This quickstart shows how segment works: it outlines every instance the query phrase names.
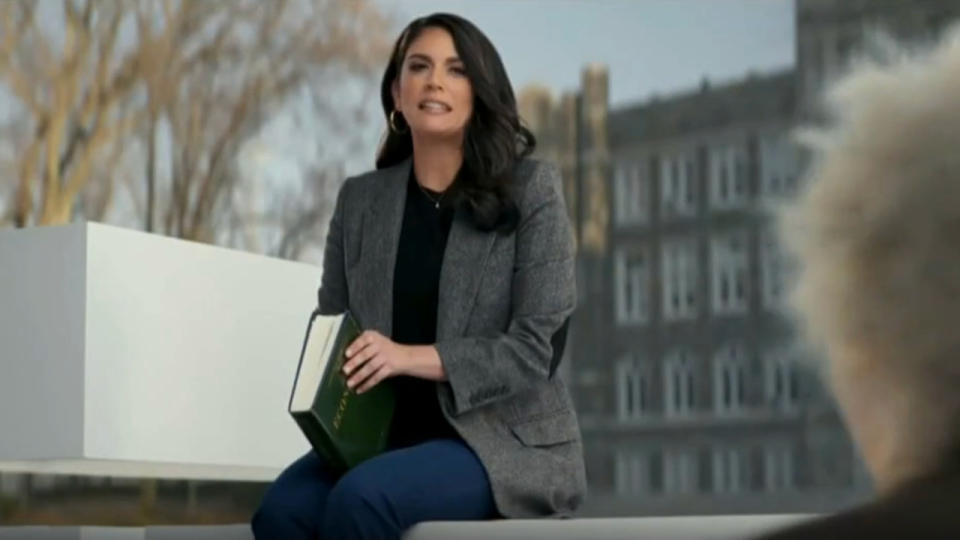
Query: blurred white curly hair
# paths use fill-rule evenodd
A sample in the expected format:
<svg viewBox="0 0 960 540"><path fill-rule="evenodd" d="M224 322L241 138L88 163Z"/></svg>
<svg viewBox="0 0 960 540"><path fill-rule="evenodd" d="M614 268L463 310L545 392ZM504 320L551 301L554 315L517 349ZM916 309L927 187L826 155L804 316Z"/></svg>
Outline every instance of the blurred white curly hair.
<svg viewBox="0 0 960 540"><path fill-rule="evenodd" d="M891 54L888 46L881 61L863 61L831 89L826 100L834 122L828 127L806 131L800 138L814 156L799 198L780 209L779 230L784 246L798 264L789 301L799 315L807 336L833 360L836 352L852 348L867 353L888 372L953 385L955 400L960 402L960 25L949 30L936 48L922 52Z"/></svg>

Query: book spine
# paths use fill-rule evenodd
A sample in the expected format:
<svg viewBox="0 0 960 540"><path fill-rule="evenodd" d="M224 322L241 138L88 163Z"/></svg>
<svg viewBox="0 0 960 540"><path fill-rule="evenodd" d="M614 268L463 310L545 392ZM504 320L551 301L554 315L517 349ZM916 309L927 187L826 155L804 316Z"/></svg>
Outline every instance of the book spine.
<svg viewBox="0 0 960 540"><path fill-rule="evenodd" d="M344 419L351 405L359 396L347 386L342 370L345 359L345 348L360 335L361 331L359 326L348 310L344 315L344 319L336 336L331 359L327 364L322 378L325 388L317 393L317 400L328 399L328 403L315 403L313 409L321 412L325 417L320 423L328 435L333 450L337 455L337 459L349 468L355 465L357 460L351 445L342 439L341 434Z"/></svg>
<svg viewBox="0 0 960 540"><path fill-rule="evenodd" d="M360 333L359 329L350 315L347 311L343 322L335 338L335 343L332 351L333 357L325 367L325 372L321 379L328 388L324 391L317 393L318 398L323 395L336 397L331 409L315 404L315 409L324 410L330 410L332 414L329 420L330 424L328 428L332 430L331 437L335 437L339 431L344 414L351 399L351 391L346 384L346 379L342 372L343 365L345 360L345 349Z"/></svg>

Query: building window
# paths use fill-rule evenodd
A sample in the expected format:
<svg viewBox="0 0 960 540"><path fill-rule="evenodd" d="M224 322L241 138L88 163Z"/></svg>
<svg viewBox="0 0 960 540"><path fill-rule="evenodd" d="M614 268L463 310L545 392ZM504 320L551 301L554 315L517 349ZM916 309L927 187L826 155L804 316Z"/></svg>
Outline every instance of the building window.
<svg viewBox="0 0 960 540"><path fill-rule="evenodd" d="M662 210L665 217L691 216L696 214L696 185L695 162L692 155L681 154L681 155L662 157L660 163L661 195Z"/></svg>
<svg viewBox="0 0 960 540"><path fill-rule="evenodd" d="M858 31L852 29L848 29L837 38L836 43L836 56L840 69L844 71L848 70L852 63L853 58L859 53L861 37Z"/></svg>
<svg viewBox="0 0 960 540"><path fill-rule="evenodd" d="M743 231L718 235L711 239L711 268L713 296L713 311L718 314L728 314L743 313L747 311L749 295L748 284L748 261L747 236Z"/></svg>
<svg viewBox="0 0 960 540"><path fill-rule="evenodd" d="M762 197L770 202L794 194L796 179L800 171L800 149L784 134L776 134L761 138L760 147L759 165L761 182L760 187Z"/></svg>
<svg viewBox="0 0 960 540"><path fill-rule="evenodd" d="M664 364L664 409L666 416L681 416L691 414L695 406L695 378L693 360L690 353L684 349L672 353L666 357Z"/></svg>
<svg viewBox="0 0 960 540"><path fill-rule="evenodd" d="M648 375L642 364L631 358L619 361L617 368L617 378L619 419L624 420L636 419L643 416L648 410L649 404Z"/></svg>
<svg viewBox="0 0 960 540"><path fill-rule="evenodd" d="M649 316L649 266L645 248L637 248L629 250L620 250L615 254L614 281L616 287L615 302L616 320L620 325L645 323Z"/></svg>
<svg viewBox="0 0 960 540"><path fill-rule="evenodd" d="M714 361L713 383L714 408L717 413L723 415L735 413L743 410L745 406L746 372L747 357L741 345L729 345L722 348L716 353Z"/></svg>
<svg viewBox="0 0 960 540"><path fill-rule="evenodd" d="M790 355L781 350L776 350L765 353L765 392L769 405L778 410L794 410L799 403L799 371L797 366Z"/></svg>
<svg viewBox="0 0 960 540"><path fill-rule="evenodd" d="M795 487L794 464L794 455L793 448L788 445L774 445L764 449L764 486L766 491L773 492L793 489Z"/></svg>
<svg viewBox="0 0 960 540"><path fill-rule="evenodd" d="M763 303L765 308L771 310L776 310L782 308L784 297L785 263L785 257L774 231L768 230L762 234L760 245L761 282Z"/></svg>
<svg viewBox="0 0 960 540"><path fill-rule="evenodd" d="M835 55L835 41L833 36L827 35L820 42L820 53L823 60L823 68L821 80L821 87L825 87L834 80L839 71L839 61Z"/></svg>
<svg viewBox="0 0 960 540"><path fill-rule="evenodd" d="M662 255L661 260L663 276L663 285L662 294L664 319L669 320L691 319L697 316L698 296L698 282L697 247L696 241L691 239L679 239L664 242L662 246Z"/></svg>
<svg viewBox="0 0 960 540"><path fill-rule="evenodd" d="M748 485L748 476L749 466L746 452L740 449L718 448L712 452L712 485L714 493L739 493L746 490Z"/></svg>
<svg viewBox="0 0 960 540"><path fill-rule="evenodd" d="M617 452L615 459L615 489L617 494L624 495L640 495L651 492L650 469L650 460L646 454L639 451L622 450Z"/></svg>
<svg viewBox="0 0 960 540"><path fill-rule="evenodd" d="M930 13L926 15L925 24L928 38L936 39L943 33L943 29L947 26L949 20L944 13Z"/></svg>
<svg viewBox="0 0 960 540"><path fill-rule="evenodd" d="M645 223L648 219L649 199L649 184L646 177L643 173L642 162L621 162L615 167L614 180L615 200L614 198L615 220L618 225L632 225Z"/></svg>
<svg viewBox="0 0 960 540"><path fill-rule="evenodd" d="M824 59L822 51L823 46L820 39L810 39L802 40L803 46L806 53L805 59L801 61L800 66L806 64L806 69L803 74L804 80L804 89L805 99L810 100L814 99L818 94L822 84L824 76Z"/></svg>
<svg viewBox="0 0 960 540"><path fill-rule="evenodd" d="M710 154L710 171L709 178L711 207L717 209L729 209L743 207L748 199L748 173L746 152L744 148L732 146L724 146L711 149Z"/></svg>
<svg viewBox="0 0 960 540"><path fill-rule="evenodd" d="M620 224L624 224L628 221L627 216L627 195L629 191L629 169L625 164L621 163L614 166L614 215L615 223Z"/></svg>
<svg viewBox="0 0 960 540"><path fill-rule="evenodd" d="M663 458L663 488L665 494L688 494L696 492L699 481L699 472L696 452L689 449L670 449L665 452Z"/></svg>

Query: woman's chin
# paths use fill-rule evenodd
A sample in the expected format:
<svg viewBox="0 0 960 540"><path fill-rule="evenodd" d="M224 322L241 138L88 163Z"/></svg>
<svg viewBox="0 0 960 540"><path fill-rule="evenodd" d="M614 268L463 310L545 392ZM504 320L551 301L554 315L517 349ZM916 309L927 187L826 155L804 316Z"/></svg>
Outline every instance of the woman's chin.
<svg viewBox="0 0 960 540"><path fill-rule="evenodd" d="M452 125L448 122L441 122L433 121L431 122L422 122L412 127L413 133L419 137L433 139L438 138L447 139L445 138L459 137L463 132L463 126Z"/></svg>

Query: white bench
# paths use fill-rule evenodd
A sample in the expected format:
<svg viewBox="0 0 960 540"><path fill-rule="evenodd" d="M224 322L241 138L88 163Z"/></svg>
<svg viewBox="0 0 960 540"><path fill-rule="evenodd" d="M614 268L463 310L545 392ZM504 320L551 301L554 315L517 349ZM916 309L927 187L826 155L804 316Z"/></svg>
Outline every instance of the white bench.
<svg viewBox="0 0 960 540"><path fill-rule="evenodd" d="M550 520L518 520L483 522L433 522L417 525L404 536L404 540L491 540L665 540L742 540L766 531L786 526L807 517L798 515L753 515L749 516L716 516ZM28 527L0 528L0 540L84 540L89 539L124 540L254 540L246 524L225 526L162 526L138 528L69 527Z"/></svg>
<svg viewBox="0 0 960 540"><path fill-rule="evenodd" d="M0 231L0 403L0 471L40 473L219 480L268 481L309 447L285 410L308 315L313 308L321 271L317 267L102 225L81 223L66 226Z"/></svg>

